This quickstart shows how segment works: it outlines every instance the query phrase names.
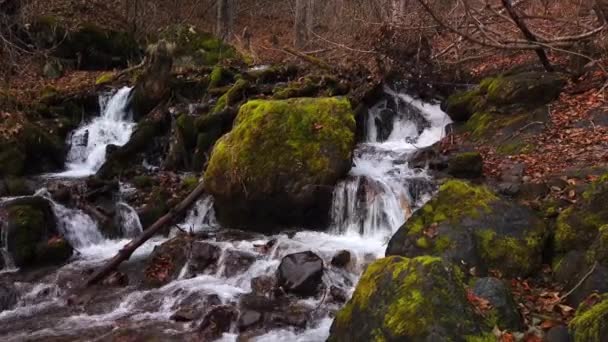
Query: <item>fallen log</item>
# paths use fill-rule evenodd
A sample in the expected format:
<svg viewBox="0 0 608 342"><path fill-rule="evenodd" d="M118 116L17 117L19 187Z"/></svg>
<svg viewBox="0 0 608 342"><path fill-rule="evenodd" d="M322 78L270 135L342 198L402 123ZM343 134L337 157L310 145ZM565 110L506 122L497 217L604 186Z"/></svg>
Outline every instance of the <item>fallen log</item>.
<svg viewBox="0 0 608 342"><path fill-rule="evenodd" d="M114 271L122 262L129 259L136 249L142 245L160 230L165 227L172 224L174 219L189 208L204 192L204 187L201 181L198 186L180 203L148 228L144 230L143 234L135 238L121 249L113 258L109 259L105 266L104 266L90 276L86 281L83 287L87 287L95 284L99 282Z"/></svg>

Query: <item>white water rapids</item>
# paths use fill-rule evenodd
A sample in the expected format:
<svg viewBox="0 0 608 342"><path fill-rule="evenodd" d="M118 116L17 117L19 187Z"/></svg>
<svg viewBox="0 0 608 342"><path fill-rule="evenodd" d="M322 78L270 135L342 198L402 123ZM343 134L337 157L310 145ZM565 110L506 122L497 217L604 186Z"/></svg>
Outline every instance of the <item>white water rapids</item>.
<svg viewBox="0 0 608 342"><path fill-rule="evenodd" d="M172 322L170 317L176 310L195 301L204 301L207 295L216 295L223 304L236 302L240 296L251 291L251 279L263 275L273 275L284 255L309 250L319 255L327 265L337 251L349 250L354 261L345 271L327 267L323 279L327 289L334 285L344 288L351 294L364 267L373 260L383 256L387 241L413 211L429 199L433 189L432 180L425 170L413 170L408 165L408 160L417 149L433 144L442 138L445 126L450 122L438 105L423 103L407 95L394 92L387 88L385 98L370 110L366 131L366 138L355 150L354 165L348 177L335 187L332 209L332 226L326 233L308 231L242 240L209 240L222 250L218 268L190 278L185 266L178 279L160 288L146 289L128 287L114 291L104 303L77 313L66 309L68 288L74 285L68 275L98 266L121 249L129 240L109 240L102 237L94 221L82 212L52 202L60 227L68 240L76 246L79 253L71 262L36 285L24 283L17 284L23 292L16 309L0 312L0 335L5 334L4 341L43 340L55 337L77 340L98 340L97 331L106 333L119 326L128 326L143 330L150 328L161 329L169 335L197 326ZM250 341L298 341L303 342L326 341L332 320L331 313L339 309L339 305L323 303L324 298L301 299L299 304L313 308L325 305L321 316L310 320L304 330L284 329L272 330ZM179 226L182 230L200 232L219 228L214 217L212 197L202 197ZM83 158L83 151L97 151L101 144L73 151L71 169L63 175L80 175L94 172L103 161L104 152L97 157ZM229 253L235 251L252 255L256 260L244 271L226 277L223 263ZM126 142L128 122L122 117L111 124L102 124L115 138L103 140L108 143ZM141 232L140 222L131 222L134 217L132 209L120 207L126 213L123 233L126 238ZM165 241L166 237L156 237L142 246L129 261L136 263L149 255L154 247ZM392 129L382 142L378 133L381 116L386 120L386 111L391 112ZM239 333L234 326L232 332L224 334L220 341L236 341ZM259 246L276 239L270 251L260 252ZM74 137L84 134L84 126L74 133Z"/></svg>

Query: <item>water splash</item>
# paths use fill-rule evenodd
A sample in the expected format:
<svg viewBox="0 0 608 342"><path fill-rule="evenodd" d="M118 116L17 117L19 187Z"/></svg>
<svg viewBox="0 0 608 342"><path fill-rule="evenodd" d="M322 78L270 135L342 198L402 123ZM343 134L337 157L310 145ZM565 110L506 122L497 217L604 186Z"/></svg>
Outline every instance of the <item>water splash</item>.
<svg viewBox="0 0 608 342"><path fill-rule="evenodd" d="M69 140L70 149L67 156L66 171L57 174L53 174L54 177L82 177L94 174L99 170L105 161L106 155L106 146L111 145L122 146L128 142L136 123L132 122L132 114L126 109L129 100L129 96L132 88L128 87L124 87L111 96L107 94L101 96L99 101L102 114L91 121L83 125L71 133Z"/></svg>
<svg viewBox="0 0 608 342"><path fill-rule="evenodd" d="M198 200L188 214L184 222L178 225L182 230L189 232L195 232L193 233L220 227L216 220L215 213L213 206L213 200L212 196L207 195Z"/></svg>

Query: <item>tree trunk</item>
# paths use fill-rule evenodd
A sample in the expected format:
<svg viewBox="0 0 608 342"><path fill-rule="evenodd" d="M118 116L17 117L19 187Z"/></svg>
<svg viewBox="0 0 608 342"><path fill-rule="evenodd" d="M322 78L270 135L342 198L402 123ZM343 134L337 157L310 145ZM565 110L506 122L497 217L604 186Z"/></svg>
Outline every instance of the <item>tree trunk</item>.
<svg viewBox="0 0 608 342"><path fill-rule="evenodd" d="M502 3L509 15L521 31L527 40L533 43L538 42L536 37L528 28L525 23L518 15L514 8L512 7L511 0L502 0ZM535 51L540 61L544 67L546 71L550 72L554 71L553 67L549 61L545 52L543 48L539 46Z"/></svg>
<svg viewBox="0 0 608 342"><path fill-rule="evenodd" d="M236 10L236 0L217 0L217 18L216 33L219 38L223 40L228 40L232 34L235 14Z"/></svg>
<svg viewBox="0 0 608 342"><path fill-rule="evenodd" d="M86 280L85 287L93 285L104 279L108 275L116 269L123 261L128 260L133 253L138 248L154 235L161 229L173 223L175 218L184 212L203 194L204 190L203 182L200 182L198 186L180 203L148 228L144 230L143 234L135 238L121 249L113 258L109 260L107 264L97 271Z"/></svg>
<svg viewBox="0 0 608 342"><path fill-rule="evenodd" d="M295 25L295 40L294 44L296 48L300 49L304 47L308 39L307 24L307 20L308 8L309 0L296 0Z"/></svg>

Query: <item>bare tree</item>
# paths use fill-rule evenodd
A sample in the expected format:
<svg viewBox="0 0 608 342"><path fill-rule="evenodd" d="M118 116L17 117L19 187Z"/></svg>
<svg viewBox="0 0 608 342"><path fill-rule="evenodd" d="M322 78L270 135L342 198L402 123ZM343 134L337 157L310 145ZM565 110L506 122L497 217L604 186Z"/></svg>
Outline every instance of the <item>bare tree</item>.
<svg viewBox="0 0 608 342"><path fill-rule="evenodd" d="M295 40L294 44L296 48L301 48L305 46L308 40L308 19L310 0L296 0L295 15Z"/></svg>
<svg viewBox="0 0 608 342"><path fill-rule="evenodd" d="M237 0L217 0L217 9L216 32L217 36L223 40L228 40L232 34L236 12Z"/></svg>

